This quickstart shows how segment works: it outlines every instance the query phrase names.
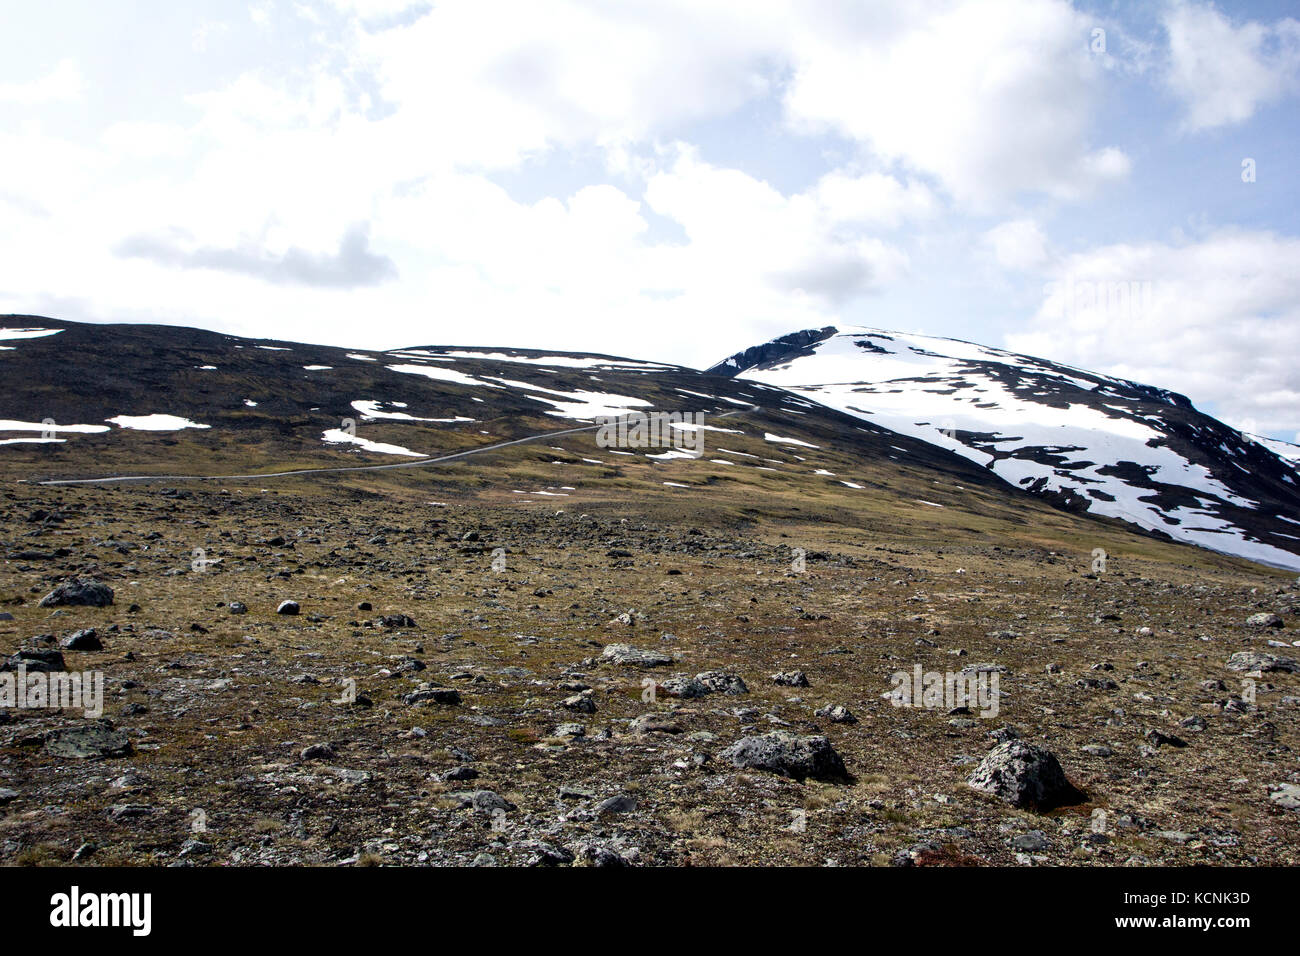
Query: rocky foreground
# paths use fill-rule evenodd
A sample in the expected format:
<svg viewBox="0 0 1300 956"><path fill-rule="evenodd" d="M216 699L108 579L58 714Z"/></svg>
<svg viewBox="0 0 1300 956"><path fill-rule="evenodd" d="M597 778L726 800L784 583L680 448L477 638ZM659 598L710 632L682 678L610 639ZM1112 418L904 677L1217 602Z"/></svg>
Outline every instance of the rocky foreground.
<svg viewBox="0 0 1300 956"><path fill-rule="evenodd" d="M1093 571L1092 540L1010 547L955 533L942 543L830 534L815 524L733 521L702 526L699 516L634 513L597 503L495 499L434 501L355 488L287 485L57 490L14 484L0 501L0 644L6 674L102 672L104 713L13 707L0 712L0 860L10 864L614 865L1289 864L1300 862L1300 597L1290 576L1171 546L1161 559L1112 551L1105 570ZM997 713L941 698L906 708L891 701L891 674L996 674Z"/></svg>

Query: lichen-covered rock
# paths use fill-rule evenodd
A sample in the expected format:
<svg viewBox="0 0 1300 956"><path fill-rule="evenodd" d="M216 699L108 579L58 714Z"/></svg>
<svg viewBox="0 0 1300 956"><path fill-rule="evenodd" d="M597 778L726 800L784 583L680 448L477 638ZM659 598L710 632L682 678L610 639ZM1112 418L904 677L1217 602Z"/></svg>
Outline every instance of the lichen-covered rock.
<svg viewBox="0 0 1300 956"><path fill-rule="evenodd" d="M967 780L972 788L994 795L1020 808L1048 809L1071 802L1079 796L1078 791L1068 782L1056 757L1045 749L1017 739L999 745L986 755Z"/></svg>
<svg viewBox="0 0 1300 956"><path fill-rule="evenodd" d="M745 695L749 692L746 684L739 676L715 670L698 673L695 679L709 689L714 692L729 696Z"/></svg>
<svg viewBox="0 0 1300 956"><path fill-rule="evenodd" d="M48 735L43 743L46 752L55 756L78 759L122 757L132 754L132 746L126 734L104 723L94 723L55 731Z"/></svg>
<svg viewBox="0 0 1300 956"><path fill-rule="evenodd" d="M650 667L665 666L672 663L672 658L660 652L632 647L631 645L620 643L606 645L602 653L603 658L614 663L642 667Z"/></svg>
<svg viewBox="0 0 1300 956"><path fill-rule="evenodd" d="M1231 655L1226 665L1229 670L1244 672L1257 672L1262 673L1276 671L1294 673L1300 670L1300 665L1293 659L1255 651L1240 651Z"/></svg>
<svg viewBox="0 0 1300 956"><path fill-rule="evenodd" d="M83 606L104 607L114 604L114 593L111 587L90 578L73 578L58 585L38 603L43 607L72 606Z"/></svg>
<svg viewBox="0 0 1300 956"><path fill-rule="evenodd" d="M49 673L66 671L65 659L60 651L43 649L20 650L6 658L0 665L0 671L17 671L21 669L34 673L39 672Z"/></svg>
<svg viewBox="0 0 1300 956"><path fill-rule="evenodd" d="M740 769L761 769L799 780L811 777L815 779L845 779L848 775L843 760L825 736L798 736L785 732L774 732L767 734L743 738L722 752L721 757Z"/></svg>
<svg viewBox="0 0 1300 956"><path fill-rule="evenodd" d="M1266 612L1262 612L1251 615L1245 622L1247 626L1259 628L1282 628L1284 625L1283 619L1278 615Z"/></svg>

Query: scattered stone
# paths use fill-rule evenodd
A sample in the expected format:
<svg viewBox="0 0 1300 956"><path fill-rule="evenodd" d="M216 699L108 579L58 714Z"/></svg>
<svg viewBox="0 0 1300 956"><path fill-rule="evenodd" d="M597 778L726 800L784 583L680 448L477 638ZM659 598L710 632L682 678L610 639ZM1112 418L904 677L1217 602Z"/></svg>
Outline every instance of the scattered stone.
<svg viewBox="0 0 1300 956"><path fill-rule="evenodd" d="M75 631L60 642L60 647L66 650L91 651L103 650L103 645L93 628Z"/></svg>
<svg viewBox="0 0 1300 956"><path fill-rule="evenodd" d="M1068 782L1055 756L1043 748L1016 739L998 746L988 753L967 780L972 788L991 794L1020 808L1049 809L1074 801L1079 795L1078 791Z"/></svg>
<svg viewBox="0 0 1300 956"><path fill-rule="evenodd" d="M797 671L782 672L771 675L773 683L780 686L801 687L809 687L810 685L806 676L803 671L795 670Z"/></svg>
<svg viewBox="0 0 1300 956"><path fill-rule="evenodd" d="M988 736L996 743L1002 743L1020 738L1020 733L1016 728L1010 725L1005 725L989 732Z"/></svg>
<svg viewBox="0 0 1300 956"><path fill-rule="evenodd" d="M631 722L630 729L632 733L640 736L652 733L679 734L683 732L683 728L669 716L662 714L648 713L639 716Z"/></svg>
<svg viewBox="0 0 1300 956"><path fill-rule="evenodd" d="M299 753L302 760L333 760L337 755L335 747L329 743L318 743L306 747Z"/></svg>
<svg viewBox="0 0 1300 956"><path fill-rule="evenodd" d="M246 605L241 602L232 602L229 606L229 612L233 615L241 615L246 614L248 610Z"/></svg>
<svg viewBox="0 0 1300 956"><path fill-rule="evenodd" d="M1172 735L1167 735L1156 729L1149 729L1144 736L1147 741L1154 747L1168 746L1176 748L1184 748L1188 746L1186 741Z"/></svg>
<svg viewBox="0 0 1300 956"><path fill-rule="evenodd" d="M566 698L561 702L561 706L566 709L581 713L591 714L596 712L597 708L595 702L589 694L579 694Z"/></svg>
<svg viewBox="0 0 1300 956"><path fill-rule="evenodd" d="M690 677L672 677L664 680L657 686L666 694L670 696L685 699L692 699L707 696L712 690L696 678Z"/></svg>
<svg viewBox="0 0 1300 956"><path fill-rule="evenodd" d="M1277 671L1292 673L1300 672L1300 665L1293 659L1255 651L1240 651L1231 655L1226 665L1229 670L1241 672L1256 672L1263 673Z"/></svg>
<svg viewBox="0 0 1300 956"><path fill-rule="evenodd" d="M50 673L67 671L64 657L60 651L52 650L20 650L6 658L0 666L0 672L7 671L16 671L23 667L30 673L39 672Z"/></svg>
<svg viewBox="0 0 1300 956"><path fill-rule="evenodd" d="M462 782L475 779L479 776L479 772L474 768L470 766L462 764L452 768L441 774L438 779L443 782Z"/></svg>
<svg viewBox="0 0 1300 956"><path fill-rule="evenodd" d="M842 705L826 705L814 712L815 716L827 719L834 723L854 724L857 723L857 718L847 708Z"/></svg>
<svg viewBox="0 0 1300 956"><path fill-rule="evenodd" d="M448 797L457 801L460 809L471 808L482 813L490 815L497 811L508 811L516 809L515 805L491 790L479 790L450 793Z"/></svg>
<svg viewBox="0 0 1300 956"><path fill-rule="evenodd" d="M606 646L601 654L603 658L614 663L647 668L670 665L674 660L667 655L657 651L636 648L624 643L614 643Z"/></svg>
<svg viewBox="0 0 1300 956"><path fill-rule="evenodd" d="M1024 852L1041 852L1049 848L1049 841L1041 830L1032 830L1014 837L1011 842L1012 848Z"/></svg>
<svg viewBox="0 0 1300 956"><path fill-rule="evenodd" d="M1245 622L1247 626L1258 628L1281 628L1285 625L1282 618L1274 613L1262 612L1251 615Z"/></svg>
<svg viewBox="0 0 1300 956"><path fill-rule="evenodd" d="M429 702L446 705L458 705L463 701L460 693L454 689L448 688L441 688L429 687L416 690L403 696L403 701L407 704L413 706Z"/></svg>
<svg viewBox="0 0 1300 956"><path fill-rule="evenodd" d="M742 738L719 755L740 769L761 769L800 780L810 777L817 779L846 779L848 774L842 759L825 736L798 737L783 730L767 734Z"/></svg>
<svg viewBox="0 0 1300 956"><path fill-rule="evenodd" d="M1284 809L1300 810L1300 786L1288 783L1277 784L1268 797L1271 803Z"/></svg>
<svg viewBox="0 0 1300 956"><path fill-rule="evenodd" d="M124 757L132 753L133 748L126 734L104 723L93 723L54 731L47 735L44 742L45 751L54 756L78 759L94 759Z"/></svg>
<svg viewBox="0 0 1300 956"><path fill-rule="evenodd" d="M282 615L287 615L291 616L300 614L300 607L297 601L290 600L285 600L280 603L277 608L276 613Z"/></svg>
<svg viewBox="0 0 1300 956"><path fill-rule="evenodd" d="M79 606L103 607L112 605L114 601L114 593L112 588L94 579L75 577L58 585L38 603L42 607Z"/></svg>
<svg viewBox="0 0 1300 956"><path fill-rule="evenodd" d="M714 692L729 696L743 695L748 693L747 685L739 676L719 671L713 670L697 674L695 680Z"/></svg>
<svg viewBox="0 0 1300 956"><path fill-rule="evenodd" d="M593 810L599 816L610 814L621 814L635 811L638 805L637 797L625 794L620 794L601 801Z"/></svg>

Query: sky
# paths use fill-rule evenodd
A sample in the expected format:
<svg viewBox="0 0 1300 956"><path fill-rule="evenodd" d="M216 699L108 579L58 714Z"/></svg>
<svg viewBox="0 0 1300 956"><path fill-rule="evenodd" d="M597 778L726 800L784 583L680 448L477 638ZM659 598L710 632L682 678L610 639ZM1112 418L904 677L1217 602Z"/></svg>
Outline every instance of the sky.
<svg viewBox="0 0 1300 956"><path fill-rule="evenodd" d="M0 3L0 311L96 322L149 322L373 349L444 343L592 351L702 367L786 332L839 323L972 340L1176 390L1236 428L1300 441L1300 24L1286 3L1071 3L1064 0L941 0L890 4L844 0L283 0Z"/></svg>

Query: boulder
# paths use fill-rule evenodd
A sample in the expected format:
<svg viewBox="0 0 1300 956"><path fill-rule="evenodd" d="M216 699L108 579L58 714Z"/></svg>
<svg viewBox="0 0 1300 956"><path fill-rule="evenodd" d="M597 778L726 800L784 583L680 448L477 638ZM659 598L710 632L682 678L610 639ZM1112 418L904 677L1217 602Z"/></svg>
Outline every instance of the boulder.
<svg viewBox="0 0 1300 956"><path fill-rule="evenodd" d="M73 578L59 584L38 603L43 607L80 606L104 607L114 604L114 593L111 587L90 578Z"/></svg>
<svg viewBox="0 0 1300 956"><path fill-rule="evenodd" d="M1015 739L999 745L986 755L969 777L968 783L972 788L994 795L1020 808L1048 809L1075 801L1080 796L1077 790L1068 782L1056 757L1046 749Z"/></svg>
<svg viewBox="0 0 1300 956"><path fill-rule="evenodd" d="M842 759L825 736L801 736L779 731L762 735L743 738L722 752L721 757L740 769L759 769L800 780L811 777L817 779L846 779L848 774Z"/></svg>
<svg viewBox="0 0 1300 956"><path fill-rule="evenodd" d="M601 656L606 660L614 663L640 667L650 667L665 666L672 663L672 657L657 651L636 648L624 643L616 643L605 646Z"/></svg>
<svg viewBox="0 0 1300 956"><path fill-rule="evenodd" d="M1229 670L1244 672L1263 672L1279 671L1293 673L1300 671L1300 665L1293 659L1255 651L1240 651L1231 655L1226 665Z"/></svg>
<svg viewBox="0 0 1300 956"><path fill-rule="evenodd" d="M85 759L123 757L132 754L132 746L126 734L102 723L82 725L54 731L45 738L44 749L51 755L68 758Z"/></svg>
<svg viewBox="0 0 1300 956"><path fill-rule="evenodd" d="M1284 625L1283 619L1278 615L1266 612L1261 612L1249 616L1245 622L1247 626L1258 628L1282 628Z"/></svg>

